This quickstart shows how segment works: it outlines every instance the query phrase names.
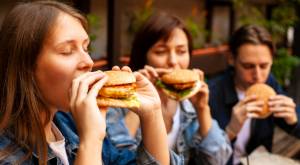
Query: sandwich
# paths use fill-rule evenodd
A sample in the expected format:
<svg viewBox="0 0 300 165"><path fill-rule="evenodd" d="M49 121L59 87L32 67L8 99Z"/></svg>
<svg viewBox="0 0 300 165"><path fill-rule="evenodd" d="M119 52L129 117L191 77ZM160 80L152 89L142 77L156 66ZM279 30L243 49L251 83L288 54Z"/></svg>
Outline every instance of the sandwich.
<svg viewBox="0 0 300 165"><path fill-rule="evenodd" d="M124 71L105 71L104 73L108 76L108 80L107 81L101 89L98 94L97 99L97 103L99 107L110 107L131 108L139 108L140 104L136 96L136 81L135 77L132 73Z"/></svg>
<svg viewBox="0 0 300 165"><path fill-rule="evenodd" d="M164 93L169 97L176 100L180 101L188 98L192 96L198 92L201 86L201 82L198 74L195 72L191 70L187 69L176 69L171 72L163 75L162 75L160 79L156 82L156 86L161 89L163 93Z"/></svg>
<svg viewBox="0 0 300 165"><path fill-rule="evenodd" d="M276 92L271 87L267 85L262 83L258 83L253 85L248 88L245 94L246 96L255 95L256 95L258 99L264 101L264 103L262 111L258 113L260 119L261 118L267 118L271 113L269 109L268 102L269 97L277 95L276 94Z"/></svg>

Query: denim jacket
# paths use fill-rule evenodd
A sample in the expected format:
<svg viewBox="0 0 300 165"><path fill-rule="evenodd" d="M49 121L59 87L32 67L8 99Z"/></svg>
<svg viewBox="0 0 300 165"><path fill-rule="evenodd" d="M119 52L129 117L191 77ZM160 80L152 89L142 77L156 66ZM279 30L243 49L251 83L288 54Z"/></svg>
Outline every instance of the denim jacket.
<svg viewBox="0 0 300 165"><path fill-rule="evenodd" d="M142 145L139 146L136 152L131 151L127 149L119 149L115 148L109 140L106 137L103 142L103 146L102 153L103 164L107 165L110 164L114 165L137 164L145 164L150 165L159 164L143 147ZM74 164L74 161L76 156L76 152L79 146L79 138L76 132L75 124L70 114L62 112L57 112L54 119L54 122L65 138L66 146L66 151L70 164ZM7 157L2 159L0 155L0 165L8 165L15 164L26 154L25 150L21 148L17 148L15 152ZM4 148L9 145L13 145L13 137L9 133L5 133L0 135L0 150L6 149ZM48 146L48 158L47 165L62 165L62 161L55 155L52 150ZM23 162L22 161L22 165L34 165L38 164L38 156L33 152L33 156L29 159ZM174 162L176 158L176 155L171 155L171 162Z"/></svg>
<svg viewBox="0 0 300 165"><path fill-rule="evenodd" d="M180 126L178 136L175 143L175 152L185 158L185 164L209 164L218 165L225 164L229 158L232 152L231 146L227 136L219 127L216 121L213 120L211 129L209 131L208 135L203 139L198 133L199 125L197 117L195 110L190 101L185 100L180 103L180 109L182 113L180 113ZM111 138L112 142L116 147L121 148L129 148L135 150L140 143L141 139L141 135L140 128L137 132L136 138L132 138L129 133L124 123L124 118L128 110L126 109L115 108L111 108L108 112L106 117L107 121L107 136Z"/></svg>

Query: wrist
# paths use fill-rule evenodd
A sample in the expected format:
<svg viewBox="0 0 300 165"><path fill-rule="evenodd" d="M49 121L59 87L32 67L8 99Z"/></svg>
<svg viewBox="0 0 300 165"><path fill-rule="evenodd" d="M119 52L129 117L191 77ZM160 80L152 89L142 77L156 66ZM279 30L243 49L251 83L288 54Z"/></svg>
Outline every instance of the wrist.
<svg viewBox="0 0 300 165"><path fill-rule="evenodd" d="M291 120L286 120L287 124L292 126L297 124L298 120L296 116L295 118L289 119Z"/></svg>
<svg viewBox="0 0 300 165"><path fill-rule="evenodd" d="M225 130L227 134L229 139L232 140L237 136L237 133L230 128L229 126L230 125L226 126Z"/></svg>
<svg viewBox="0 0 300 165"><path fill-rule="evenodd" d="M79 147L80 150L85 151L89 151L96 152L100 153L100 156L102 152L103 140L97 139L93 139L95 140L90 139L86 140L86 139L84 140L80 140Z"/></svg>

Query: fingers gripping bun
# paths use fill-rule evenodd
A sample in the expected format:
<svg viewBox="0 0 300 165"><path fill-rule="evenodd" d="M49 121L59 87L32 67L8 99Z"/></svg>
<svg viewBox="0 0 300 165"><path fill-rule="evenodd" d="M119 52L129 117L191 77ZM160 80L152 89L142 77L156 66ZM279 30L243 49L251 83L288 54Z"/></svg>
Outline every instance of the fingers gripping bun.
<svg viewBox="0 0 300 165"><path fill-rule="evenodd" d="M265 84L255 84L251 86L250 86L247 90L245 95L248 96L252 95L256 95L260 101L261 100L265 102L264 103L262 111L259 113L257 114L261 117L259 118L264 118L268 117L271 113L269 109L268 102L269 97L277 95L276 94L276 92L269 86Z"/></svg>

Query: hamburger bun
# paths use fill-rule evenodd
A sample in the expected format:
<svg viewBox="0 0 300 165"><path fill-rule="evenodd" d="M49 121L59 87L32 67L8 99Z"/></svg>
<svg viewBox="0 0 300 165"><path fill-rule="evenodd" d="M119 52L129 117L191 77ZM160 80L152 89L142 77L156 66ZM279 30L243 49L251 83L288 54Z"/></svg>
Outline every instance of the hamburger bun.
<svg viewBox="0 0 300 165"><path fill-rule="evenodd" d="M98 106L107 107L111 107L130 108L137 108L141 105L137 99L136 94L136 84L135 86L136 81L135 77L132 73L124 71L105 71L104 73L108 76L108 80L107 81L101 89L98 94L97 101Z"/></svg>
<svg viewBox="0 0 300 165"><path fill-rule="evenodd" d="M258 114L260 118L265 118L272 114L271 113L269 109L268 102L269 97L277 95L276 94L276 92L269 86L265 84L259 83L260 84L255 84L249 87L246 92L245 95L248 96L252 95L256 95L258 99L264 101L264 103L262 111L259 113Z"/></svg>
<svg viewBox="0 0 300 165"><path fill-rule="evenodd" d="M201 82L198 74L195 72L191 70L187 69L176 69L171 72L163 75L162 76L156 83L156 87L157 85L162 91L165 94L169 97L176 100L180 101L188 98L196 94L199 90L201 86Z"/></svg>

